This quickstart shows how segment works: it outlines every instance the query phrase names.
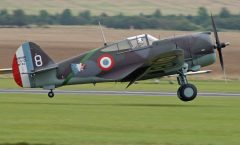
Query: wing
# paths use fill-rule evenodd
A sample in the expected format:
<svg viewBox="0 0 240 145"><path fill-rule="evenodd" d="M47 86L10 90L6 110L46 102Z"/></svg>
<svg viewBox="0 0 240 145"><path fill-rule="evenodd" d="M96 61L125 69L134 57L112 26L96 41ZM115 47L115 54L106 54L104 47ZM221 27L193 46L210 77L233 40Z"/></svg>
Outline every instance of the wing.
<svg viewBox="0 0 240 145"><path fill-rule="evenodd" d="M149 64L149 68L147 69L142 77L145 78L151 78L156 76L157 77L164 75L163 76L174 71L178 71L182 66L184 62L184 55L183 50L174 50L169 52L161 54L158 56L152 59Z"/></svg>
<svg viewBox="0 0 240 145"><path fill-rule="evenodd" d="M211 73L213 71L211 70L202 70L200 71L192 72L188 72L184 75L193 75L204 74Z"/></svg>
<svg viewBox="0 0 240 145"><path fill-rule="evenodd" d="M0 74L8 74L12 73L12 68L3 68L5 69L0 69Z"/></svg>
<svg viewBox="0 0 240 145"><path fill-rule="evenodd" d="M139 80L149 79L151 78L160 77L172 74L177 72L182 66L184 62L184 54L183 50L178 49L168 52L164 53L157 56L150 60L147 64L148 67L140 74L134 78L131 80L127 87L128 87L136 81Z"/></svg>
<svg viewBox="0 0 240 145"><path fill-rule="evenodd" d="M186 73L184 74L186 75L196 75L203 74L207 74L212 72L212 70L202 70L200 71L196 71L192 72L194 71L190 71ZM179 75L177 74L172 75L166 76L169 77L175 77Z"/></svg>

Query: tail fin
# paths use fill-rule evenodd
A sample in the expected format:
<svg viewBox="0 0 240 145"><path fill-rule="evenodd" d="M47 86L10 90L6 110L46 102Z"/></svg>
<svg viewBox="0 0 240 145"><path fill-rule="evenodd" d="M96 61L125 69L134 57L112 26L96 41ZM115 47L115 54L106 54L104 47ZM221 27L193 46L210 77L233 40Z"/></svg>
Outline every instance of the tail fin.
<svg viewBox="0 0 240 145"><path fill-rule="evenodd" d="M32 75L31 73L38 69L41 69L46 67L52 64L54 64L53 60L36 44L32 42L27 42L23 44L17 49L17 50L14 56L12 64L13 76L15 81L19 86L28 88L33 87L33 80Z"/></svg>

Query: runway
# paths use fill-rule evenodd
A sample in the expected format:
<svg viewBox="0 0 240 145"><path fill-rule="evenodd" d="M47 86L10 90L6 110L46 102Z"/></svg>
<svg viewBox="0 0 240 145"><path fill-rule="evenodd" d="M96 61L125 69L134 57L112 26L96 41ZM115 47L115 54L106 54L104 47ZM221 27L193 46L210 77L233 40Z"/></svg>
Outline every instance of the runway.
<svg viewBox="0 0 240 145"><path fill-rule="evenodd" d="M157 92L139 91L105 91L87 90L88 91L82 90L54 90L55 95L60 94L71 94L86 95L90 95L88 94L95 95L119 95L144 96L175 96L178 94L171 92ZM46 94L47 96L48 90L29 89L0 89L0 93L3 94ZM240 93L203 93L199 92L198 95L199 96L203 96L220 97L240 97Z"/></svg>

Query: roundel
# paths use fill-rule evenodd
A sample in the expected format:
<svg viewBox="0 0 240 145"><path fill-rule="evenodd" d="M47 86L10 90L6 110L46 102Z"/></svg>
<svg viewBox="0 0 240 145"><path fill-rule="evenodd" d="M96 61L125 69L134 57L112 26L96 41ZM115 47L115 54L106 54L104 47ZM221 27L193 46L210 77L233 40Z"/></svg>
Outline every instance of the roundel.
<svg viewBox="0 0 240 145"><path fill-rule="evenodd" d="M105 54L101 55L98 59L98 64L101 69L105 71L106 71L110 70L113 66L114 65L114 61L113 57L109 54Z"/></svg>

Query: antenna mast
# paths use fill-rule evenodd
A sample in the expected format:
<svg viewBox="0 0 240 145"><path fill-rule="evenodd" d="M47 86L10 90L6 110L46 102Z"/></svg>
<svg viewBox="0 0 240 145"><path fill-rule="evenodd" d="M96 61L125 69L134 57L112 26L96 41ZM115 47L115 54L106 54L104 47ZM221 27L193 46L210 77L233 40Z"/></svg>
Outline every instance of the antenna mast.
<svg viewBox="0 0 240 145"><path fill-rule="evenodd" d="M102 35L102 37L104 42L104 46L107 46L107 44L105 36L100 22L99 20L99 25Z"/></svg>
<svg viewBox="0 0 240 145"><path fill-rule="evenodd" d="M174 42L176 46L176 49L178 49L178 48L175 37L175 32L174 34Z"/></svg>

